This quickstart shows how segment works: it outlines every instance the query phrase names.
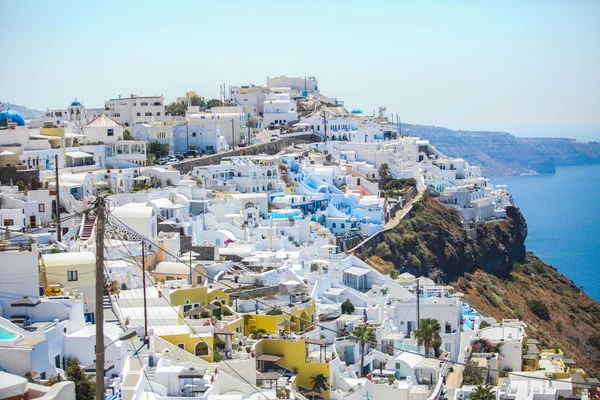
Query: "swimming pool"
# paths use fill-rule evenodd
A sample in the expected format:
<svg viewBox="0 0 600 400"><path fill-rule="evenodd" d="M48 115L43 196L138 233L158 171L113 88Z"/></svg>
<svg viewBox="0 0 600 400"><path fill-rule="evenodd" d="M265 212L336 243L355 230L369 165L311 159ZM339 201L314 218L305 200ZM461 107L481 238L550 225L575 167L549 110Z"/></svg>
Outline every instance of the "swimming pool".
<svg viewBox="0 0 600 400"><path fill-rule="evenodd" d="M13 341L20 338L22 336L5 328L0 326L0 341Z"/></svg>

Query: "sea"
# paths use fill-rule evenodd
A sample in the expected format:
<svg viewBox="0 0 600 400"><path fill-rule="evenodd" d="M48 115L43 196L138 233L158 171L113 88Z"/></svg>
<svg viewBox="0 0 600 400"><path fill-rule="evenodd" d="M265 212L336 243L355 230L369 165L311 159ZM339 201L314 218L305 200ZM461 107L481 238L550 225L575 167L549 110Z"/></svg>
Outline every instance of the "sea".
<svg viewBox="0 0 600 400"><path fill-rule="evenodd" d="M514 199L515 205L521 209L528 226L528 235L526 241L526 248L547 263L553 266L583 289L591 297L600 302L600 164L583 166L557 167L555 174L546 174L518 176L492 181L496 185L507 185Z"/></svg>

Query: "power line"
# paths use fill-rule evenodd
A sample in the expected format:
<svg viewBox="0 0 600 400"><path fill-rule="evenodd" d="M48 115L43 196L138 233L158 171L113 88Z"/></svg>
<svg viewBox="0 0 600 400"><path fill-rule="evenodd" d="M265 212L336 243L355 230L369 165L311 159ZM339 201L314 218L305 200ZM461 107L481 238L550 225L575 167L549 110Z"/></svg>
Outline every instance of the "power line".
<svg viewBox="0 0 600 400"><path fill-rule="evenodd" d="M360 342L364 342L368 344L378 346L379 342L371 342L365 341L350 334L325 326L316 323L302 318L275 306L269 304L251 295L244 295L269 308L278 310L287 315L312 326L318 327L322 330L327 330L349 339L354 339ZM449 360L444 361L454 365L458 365L488 371L500 373L505 373L505 371L488 367L477 366L472 364ZM111 217L119 222L121 226L129 230L133 233L141 237L157 248L158 246L142 235L136 232L112 214L110 214ZM526 378L536 380L553 381L553 379L542 377L538 377L510 372L513 376ZM401 351L440 361L440 359L434 356L425 355L415 351L405 350L401 350ZM222 285L227 287L236 291L241 291L233 286L232 286L225 282L221 282ZM211 279L208 275L199 270L194 269L196 272L208 279ZM167 254L177 259L180 258L164 249L160 249ZM585 385L590 387L593 385L585 382L577 385Z"/></svg>

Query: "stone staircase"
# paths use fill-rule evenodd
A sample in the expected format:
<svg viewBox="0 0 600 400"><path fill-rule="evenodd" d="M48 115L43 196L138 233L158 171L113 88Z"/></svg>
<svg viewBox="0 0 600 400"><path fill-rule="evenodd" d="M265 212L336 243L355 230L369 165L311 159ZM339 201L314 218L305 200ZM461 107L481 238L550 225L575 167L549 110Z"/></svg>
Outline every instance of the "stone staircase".
<svg viewBox="0 0 600 400"><path fill-rule="evenodd" d="M104 321L106 323L116 323L118 324L119 322L116 316L113 311L109 295L104 295L103 298Z"/></svg>
<svg viewBox="0 0 600 400"><path fill-rule="evenodd" d="M87 241L91 236L94 229L96 218L88 215L86 215L82 230L80 233L79 238L82 241Z"/></svg>

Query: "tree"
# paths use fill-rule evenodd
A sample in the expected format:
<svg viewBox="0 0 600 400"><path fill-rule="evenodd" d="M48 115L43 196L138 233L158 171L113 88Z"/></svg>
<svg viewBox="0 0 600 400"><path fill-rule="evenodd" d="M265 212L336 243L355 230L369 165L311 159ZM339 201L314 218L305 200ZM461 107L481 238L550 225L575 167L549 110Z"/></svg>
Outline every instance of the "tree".
<svg viewBox="0 0 600 400"><path fill-rule="evenodd" d="M155 157L158 158L167 154L168 152L168 145L166 144L162 144L158 141L154 141L149 143L148 148L148 154L154 154Z"/></svg>
<svg viewBox="0 0 600 400"><path fill-rule="evenodd" d="M341 308L343 314L351 314L354 312L355 308L352 302L348 299L347 299L342 303Z"/></svg>
<svg viewBox="0 0 600 400"><path fill-rule="evenodd" d="M198 145L194 144L192 144L188 146L188 149L191 150L198 150Z"/></svg>
<svg viewBox="0 0 600 400"><path fill-rule="evenodd" d="M378 171L381 179L383 181L384 187L387 182L387 178L388 179L391 173L389 166L387 163L382 163L380 166Z"/></svg>
<svg viewBox="0 0 600 400"><path fill-rule="evenodd" d="M195 95L190 98L190 105L192 106L205 107L206 104L203 99L196 95Z"/></svg>
<svg viewBox="0 0 600 400"><path fill-rule="evenodd" d="M91 400L95 399L95 385L80 367L80 362L76 359L67 359L65 372L69 381L73 381L75 385L76 400Z"/></svg>
<svg viewBox="0 0 600 400"><path fill-rule="evenodd" d="M352 331L349 340L352 342L360 344L361 348L361 364L360 375L362 376L364 368L365 345L367 344L376 345L377 343L376 335L374 331L370 329L365 325L356 328Z"/></svg>
<svg viewBox="0 0 600 400"><path fill-rule="evenodd" d="M124 129L123 134L123 139L126 140L135 140L135 138L133 137L128 129Z"/></svg>
<svg viewBox="0 0 600 400"><path fill-rule="evenodd" d="M419 328L414 334L417 340L419 346L423 345L425 349L425 355L429 354L429 350L433 347L433 343L438 341L441 342L440 332L441 328L439 321L435 319L428 318L420 320Z"/></svg>
<svg viewBox="0 0 600 400"><path fill-rule="evenodd" d="M165 113L166 115L177 116L184 116L187 110L187 106L185 104L181 104L176 102L172 102L172 103L166 106L165 107Z"/></svg>
<svg viewBox="0 0 600 400"><path fill-rule="evenodd" d="M313 377L312 376L313 390L318 392L320 392L319 393L327 391L329 389L328 378L325 374L319 374Z"/></svg>
<svg viewBox="0 0 600 400"><path fill-rule="evenodd" d="M244 329L244 336L246 336L246 331L249 320L253 318L252 317L250 314L244 314L243 317L244 325L243 323Z"/></svg>
<svg viewBox="0 0 600 400"><path fill-rule="evenodd" d="M206 108L211 109L209 108L216 107L224 105L223 104L221 100L217 99L210 99L206 104Z"/></svg>
<svg viewBox="0 0 600 400"><path fill-rule="evenodd" d="M496 400L496 395L492 385L490 384L486 384L484 385L478 384L474 391L473 391L469 397L469 399L474 400Z"/></svg>

